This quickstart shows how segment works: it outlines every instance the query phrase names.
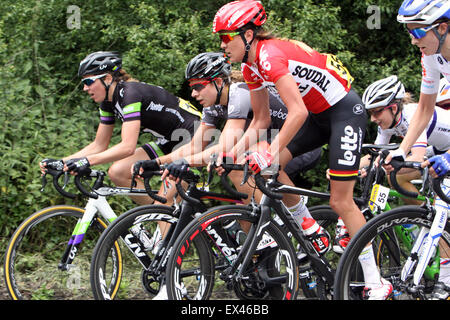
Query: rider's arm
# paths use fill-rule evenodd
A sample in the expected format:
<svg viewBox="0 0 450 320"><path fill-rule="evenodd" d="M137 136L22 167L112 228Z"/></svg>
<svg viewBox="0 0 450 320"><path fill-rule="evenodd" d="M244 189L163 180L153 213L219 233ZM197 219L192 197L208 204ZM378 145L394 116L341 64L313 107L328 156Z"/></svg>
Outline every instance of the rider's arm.
<svg viewBox="0 0 450 320"><path fill-rule="evenodd" d="M91 166L93 165L107 163L125 158L134 154L138 140L140 131L140 126L141 122L139 119L134 121L129 121L123 122L122 127L121 138L121 142L106 150L105 151L93 154L87 156L89 162Z"/></svg>
<svg viewBox="0 0 450 320"><path fill-rule="evenodd" d="M282 99L288 110L288 114L282 128L277 136L272 142L269 151L274 158L277 154L286 147L303 125L308 115L308 111L300 94L297 84L291 74L287 74L279 78L276 83L276 87Z"/></svg>
<svg viewBox="0 0 450 320"><path fill-rule="evenodd" d="M246 125L246 119L228 119L223 129L217 144L208 148L202 152L189 157L185 158L191 166L200 166L208 164L210 159L211 154L224 152L230 152L235 144L237 143L244 133L245 123Z"/></svg>
<svg viewBox="0 0 450 320"><path fill-rule="evenodd" d="M249 149L253 145L258 142L259 134L262 133L260 129L266 130L270 125L271 121L269 105L269 97L268 92L266 88L261 88L257 90L253 90L250 92L251 98L251 102L253 113L253 118L249 126L244 134L237 144L232 149L230 152L234 154L238 157L244 155L245 151Z"/></svg>
<svg viewBox="0 0 450 320"><path fill-rule="evenodd" d="M107 150L109 144L114 130L114 125L109 125L100 123L97 130L96 136L93 142L88 145L79 151L62 159L66 161L69 159L85 157L86 156L99 153Z"/></svg>
<svg viewBox="0 0 450 320"><path fill-rule="evenodd" d="M203 122L201 122L200 127L196 131L189 144L186 144L175 150L169 154L158 158L158 163L163 164L170 163L178 159L182 158L186 158L193 154L200 153L206 146L212 138L212 134L209 133L210 130L214 131L215 127L207 125Z"/></svg>
<svg viewBox="0 0 450 320"><path fill-rule="evenodd" d="M430 120L433 115L435 104L437 94L427 94L421 93L417 109L413 117L409 126L408 131L405 137L400 145L400 149L401 149L407 154L420 135L425 129Z"/></svg>

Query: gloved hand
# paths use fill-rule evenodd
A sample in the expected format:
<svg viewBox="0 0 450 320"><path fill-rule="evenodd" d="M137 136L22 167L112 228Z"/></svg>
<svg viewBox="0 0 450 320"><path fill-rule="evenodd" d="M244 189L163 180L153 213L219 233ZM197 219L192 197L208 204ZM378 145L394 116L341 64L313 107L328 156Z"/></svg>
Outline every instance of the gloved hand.
<svg viewBox="0 0 450 320"><path fill-rule="evenodd" d="M439 177L444 176L450 169L450 155L449 153L445 153L440 155L434 156L428 160L435 172Z"/></svg>
<svg viewBox="0 0 450 320"><path fill-rule="evenodd" d="M151 160L142 160L135 162L134 166L133 167L133 173L137 174L139 175L145 171L159 171L161 170L160 166L155 159Z"/></svg>
<svg viewBox="0 0 450 320"><path fill-rule="evenodd" d="M176 178L181 178L183 174L189 171L189 163L183 158L180 159L175 161L166 166L166 170L170 173L169 174Z"/></svg>
<svg viewBox="0 0 450 320"><path fill-rule="evenodd" d="M401 149L400 148L398 149L392 150L389 154L391 157L391 159L401 161L405 161L406 157L406 156L405 152Z"/></svg>
<svg viewBox="0 0 450 320"><path fill-rule="evenodd" d="M73 172L75 172L79 174L86 174L90 169L90 164L87 158L83 157L84 158L76 158L67 160L66 165L68 169L68 171Z"/></svg>
<svg viewBox="0 0 450 320"><path fill-rule="evenodd" d="M51 169L58 170L58 171L63 170L64 166L64 161L50 158L45 158L47 159L43 159L40 163L41 169L47 167Z"/></svg>
<svg viewBox="0 0 450 320"><path fill-rule="evenodd" d="M256 174L269 167L272 163L273 159L270 153L266 150L265 151L261 151L253 152L244 159L249 162L249 166L252 171Z"/></svg>

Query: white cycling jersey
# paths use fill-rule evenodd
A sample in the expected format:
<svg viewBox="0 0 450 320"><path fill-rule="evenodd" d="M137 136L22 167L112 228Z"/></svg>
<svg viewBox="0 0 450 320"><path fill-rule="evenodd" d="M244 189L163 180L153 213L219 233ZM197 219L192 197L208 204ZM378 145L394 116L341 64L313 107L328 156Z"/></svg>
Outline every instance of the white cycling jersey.
<svg viewBox="0 0 450 320"><path fill-rule="evenodd" d="M445 59L441 54L435 54L427 56L422 55L422 77L421 92L428 94L433 94L438 93L439 89L439 83L441 74L445 77L450 81L450 62Z"/></svg>
<svg viewBox="0 0 450 320"><path fill-rule="evenodd" d="M423 147L425 148L429 145L442 152L446 151L450 149L450 115L449 110L445 110L439 107L436 107L432 118L425 129L414 144L412 148ZM405 104L401 113L399 120L392 129L382 129L378 126L378 133L374 144L388 144L393 135L403 138L407 132L412 118L417 108L417 104ZM428 152L427 156L433 155Z"/></svg>

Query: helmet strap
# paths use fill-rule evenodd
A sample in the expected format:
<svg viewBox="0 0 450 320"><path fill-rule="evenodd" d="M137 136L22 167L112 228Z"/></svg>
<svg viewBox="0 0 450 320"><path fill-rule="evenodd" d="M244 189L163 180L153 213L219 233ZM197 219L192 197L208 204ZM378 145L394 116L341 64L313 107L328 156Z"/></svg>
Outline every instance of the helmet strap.
<svg viewBox="0 0 450 320"><path fill-rule="evenodd" d="M225 82L223 81L222 80L222 84L220 88L218 86L215 80L213 82L215 87L217 91L216 99L215 103L216 105L220 104L220 101Z"/></svg>
<svg viewBox="0 0 450 320"><path fill-rule="evenodd" d="M240 35L244 43L245 47L245 53L243 58L242 63L246 63L248 59L249 52L252 44L256 36L256 30L253 30L253 34L252 39L248 43L245 37L245 32L240 33Z"/></svg>
<svg viewBox="0 0 450 320"><path fill-rule="evenodd" d="M110 84L106 84L103 79L103 78L100 79L102 83L105 88L106 94L105 92L105 97L104 101L108 101L109 97L109 90L112 84L115 80L115 75L112 75L112 79Z"/></svg>
<svg viewBox="0 0 450 320"><path fill-rule="evenodd" d="M399 113L400 113L400 109L401 109L398 103L397 104L397 110L395 114L393 113L392 108L391 106L390 110L393 115L393 120L389 128L390 129L394 128L395 125L397 121L397 119L396 119Z"/></svg>
<svg viewBox="0 0 450 320"><path fill-rule="evenodd" d="M435 27L433 30L433 31L438 39L439 43L438 50L437 48L436 54L439 54L441 51L443 45L448 33L450 26L448 26L446 32L441 36L436 29Z"/></svg>

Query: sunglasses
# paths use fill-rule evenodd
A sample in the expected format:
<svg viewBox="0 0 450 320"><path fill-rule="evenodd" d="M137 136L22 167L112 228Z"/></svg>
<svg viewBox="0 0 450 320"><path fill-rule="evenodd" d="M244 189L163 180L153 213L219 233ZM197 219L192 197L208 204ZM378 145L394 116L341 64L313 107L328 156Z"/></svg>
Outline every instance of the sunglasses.
<svg viewBox="0 0 450 320"><path fill-rule="evenodd" d="M393 106L397 106L397 104L391 104L391 105L384 107L378 110L367 110L367 114L368 112L369 116L373 116L378 117L382 112L383 111L386 109L392 108Z"/></svg>
<svg viewBox="0 0 450 320"><path fill-rule="evenodd" d="M235 36L236 36L242 33L243 32L232 32L230 33L218 33L219 36L222 42L224 42L226 44L233 40Z"/></svg>
<svg viewBox="0 0 450 320"><path fill-rule="evenodd" d="M407 28L407 29L410 34L410 35L416 39L420 39L424 37L427 33L429 31L440 25L440 23L435 24L430 26L420 28L416 28L411 30Z"/></svg>
<svg viewBox="0 0 450 320"><path fill-rule="evenodd" d="M100 74L102 75L98 75L90 77L85 78L81 80L83 84L88 85L86 86L91 86L95 81L96 80L104 77L108 74Z"/></svg>
<svg viewBox="0 0 450 320"><path fill-rule="evenodd" d="M198 92L204 89L206 86L208 84L215 80L215 79L211 80L207 80L195 83L196 84L189 84L190 87L193 92L194 90Z"/></svg>

